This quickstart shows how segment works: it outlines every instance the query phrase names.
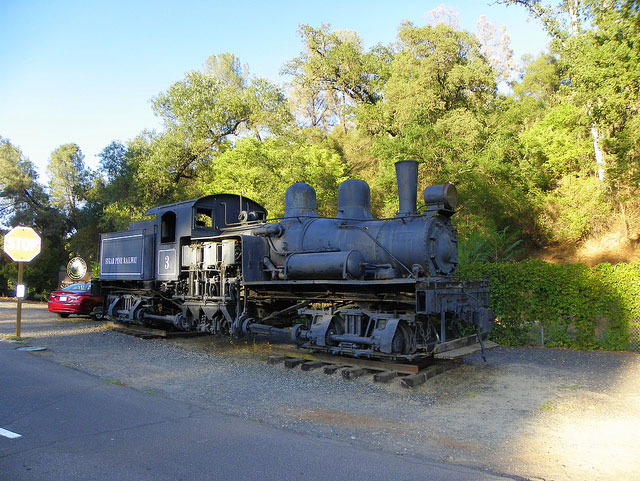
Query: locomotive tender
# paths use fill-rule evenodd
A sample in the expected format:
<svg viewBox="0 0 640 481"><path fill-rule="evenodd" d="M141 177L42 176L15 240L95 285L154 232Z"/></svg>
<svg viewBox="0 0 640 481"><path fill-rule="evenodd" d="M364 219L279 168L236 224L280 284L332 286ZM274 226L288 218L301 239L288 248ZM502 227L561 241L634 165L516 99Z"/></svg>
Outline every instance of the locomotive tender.
<svg viewBox="0 0 640 481"><path fill-rule="evenodd" d="M343 355L408 360L460 347L464 344L486 339L495 318L489 307L489 289L486 281L461 281L453 278L457 263L457 237L450 221L457 205L457 192L452 184L428 187L424 192L424 209L417 211L417 162L403 161L396 163L400 212L392 219L374 219L370 212L370 189L364 181L354 179L343 182L338 189L338 213L335 218L321 217L316 214L315 190L305 183L296 183L286 190L284 218L267 220L267 211L254 201L238 195L218 194L150 209L145 214L154 218L131 223L125 232L104 234L100 242L100 280L94 283L95 292L105 296L104 314L107 319L138 324L170 323L179 329L237 336L264 335L287 338L303 348ZM463 338L464 326L476 333Z"/></svg>

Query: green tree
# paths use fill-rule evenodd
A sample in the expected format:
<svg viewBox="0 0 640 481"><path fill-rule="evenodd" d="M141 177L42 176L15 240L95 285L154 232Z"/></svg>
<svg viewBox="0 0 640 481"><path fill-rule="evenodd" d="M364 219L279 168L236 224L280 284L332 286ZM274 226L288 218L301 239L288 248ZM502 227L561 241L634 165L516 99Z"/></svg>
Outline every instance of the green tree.
<svg viewBox="0 0 640 481"><path fill-rule="evenodd" d="M514 95L516 99L522 100L528 97L539 102L544 106L552 106L559 102L559 94L564 77L560 63L555 56L544 54L529 62L524 69L524 74L522 79L514 85Z"/></svg>
<svg viewBox="0 0 640 481"><path fill-rule="evenodd" d="M51 155L48 166L48 172L50 176L49 187L51 194L52 205L68 215L72 223L76 225L78 215L91 184L91 173L84 164L84 155L76 144L70 143L58 147Z"/></svg>
<svg viewBox="0 0 640 481"><path fill-rule="evenodd" d="M414 159L437 164L441 161L431 147L441 139L440 130L466 123L473 122L472 117L490 102L495 94L495 76L479 50L479 44L473 36L464 32L459 32L443 24L421 27L407 23L399 31L398 50L390 66L389 78L384 87L384 101L375 106L363 106L358 112L359 128L378 138L379 156L391 159ZM441 129L436 126L441 121Z"/></svg>
<svg viewBox="0 0 640 481"><path fill-rule="evenodd" d="M210 57L206 63L204 72L189 72L185 79L174 84L164 93L155 98L153 104L156 114L162 118L168 130L180 131L189 143L193 154L219 149L229 137L249 131L259 139L263 135L281 130L289 119L284 96L278 88L264 79L250 79L246 71L240 69L238 59L229 53Z"/></svg>
<svg viewBox="0 0 640 481"><path fill-rule="evenodd" d="M479 43L471 34L457 31L444 24L420 27L406 22L399 31L396 52L390 65L388 78L383 88L383 100L374 105L362 105L357 111L358 130L373 138L371 150L374 157L381 159L374 187L374 203L387 215L391 215L396 204L393 164L396 160L412 159L420 162L421 185L437 182L457 181L459 174L469 168L468 164L484 141L484 127L481 117L484 111L491 106L496 94L496 80L494 72L481 52Z"/></svg>
<svg viewBox="0 0 640 481"><path fill-rule="evenodd" d="M381 100L381 90L386 74L386 66L391 58L391 51L379 45L367 52L364 51L363 42L354 31L330 31L330 25L322 25L319 29L302 24L299 30L304 46L303 52L285 65L283 71L293 76L292 84L294 96L298 103L298 111L304 115L313 127L323 127L326 131L331 125L339 124L345 133L351 118L351 107L366 104L372 105Z"/></svg>
<svg viewBox="0 0 640 481"><path fill-rule="evenodd" d="M637 169L634 162L629 160L634 158L634 131L640 103L640 54L638 48L640 41L640 11L637 0L616 0L609 2L590 0L563 1L556 7L535 1L523 0L502 2L522 5L538 18L554 39L553 48L556 53L562 76L559 93L565 101L580 109L584 120L580 123L591 138L594 174L602 181L602 187L609 189L612 194L608 196L612 206L616 205L628 232L630 220L627 213L638 209L638 203L633 192Z"/></svg>
<svg viewBox="0 0 640 481"><path fill-rule="evenodd" d="M4 224L14 224L13 220L19 218L29 226L33 223L35 215L34 207L39 203L46 204L48 200L46 194L37 181L37 172L34 165L23 156L22 152L7 139L0 137L0 214Z"/></svg>
<svg viewBox="0 0 640 481"><path fill-rule="evenodd" d="M4 224L13 226L18 225L34 226L40 233L53 239L63 237L69 227L65 216L59 211L51 206L50 198L45 189L37 180L38 175L34 164L25 157L18 148L11 144L9 140L0 138L0 212Z"/></svg>
<svg viewBox="0 0 640 481"><path fill-rule="evenodd" d="M37 180L38 175L34 165L7 139L0 138L0 202L3 223L11 226L22 225L34 227L42 239L42 252L30 263L25 271L25 280L30 298L44 299L48 293L56 287L59 267L65 264L67 257L64 246L70 227L67 217L60 211L51 205L50 198L45 189ZM17 271L14 263L3 256L0 262L0 289L7 294L13 294L17 277Z"/></svg>
<svg viewBox="0 0 640 481"><path fill-rule="evenodd" d="M284 214L284 199L286 189L295 182L306 182L316 190L318 207L320 215L335 215L337 211L337 190L340 183L346 179L346 167L336 153L324 148L307 143L304 138L271 138L261 142L251 138L244 138L237 142L236 146L215 158L201 179L201 195L223 192L242 194L262 204L267 208L270 217L278 217Z"/></svg>
<svg viewBox="0 0 640 481"><path fill-rule="evenodd" d="M128 158L128 150L125 145L118 141L113 141L101 151L98 155L100 159L100 165L102 173L104 173L108 182L112 182L123 177L130 177L131 171L131 165Z"/></svg>
<svg viewBox="0 0 640 481"><path fill-rule="evenodd" d="M234 140L239 136L251 135L260 141L266 136L275 135L286 130L291 118L284 95L277 87L264 79L250 78L236 57L229 53L208 58L203 72L194 71L187 74L184 80L175 83L153 100L153 107L157 115L162 118L166 129L161 133L143 133L129 146L132 151L136 182L149 187L147 198L151 204L177 199L194 192L190 186L197 178L201 169L221 153L231 148Z"/></svg>
<svg viewBox="0 0 640 481"><path fill-rule="evenodd" d="M530 178L535 181L533 187L548 190L556 186L559 179L570 173L591 174L594 170L591 141L588 136L588 129L584 124L584 118L580 108L568 103L563 103L546 110L544 117L537 121L521 134L521 139L524 149L524 157L521 162L522 167Z"/></svg>
<svg viewBox="0 0 640 481"><path fill-rule="evenodd" d="M391 65L391 75L384 88L384 93L387 116L390 122L387 128L394 135L411 123L432 124L442 117L444 113L459 109L477 110L485 106L495 95L496 85L495 74L480 50L480 44L473 36L465 32L457 31L443 24L433 26L417 27L407 22L400 30L398 51Z"/></svg>
<svg viewBox="0 0 640 481"><path fill-rule="evenodd" d="M144 195L149 189L137 184L136 175L136 159L140 156L134 147L139 143L135 140L125 145L117 141L112 142L99 153L100 163L100 172L104 177L96 180L89 194L89 199L98 212L96 217L98 229L105 232L117 231L125 229L130 221L140 219L146 209L144 203Z"/></svg>

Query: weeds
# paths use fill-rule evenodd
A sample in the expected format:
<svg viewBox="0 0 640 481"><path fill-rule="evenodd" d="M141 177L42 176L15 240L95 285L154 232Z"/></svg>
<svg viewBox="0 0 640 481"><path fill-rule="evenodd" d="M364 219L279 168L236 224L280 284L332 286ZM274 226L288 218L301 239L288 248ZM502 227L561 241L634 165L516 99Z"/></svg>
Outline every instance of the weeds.
<svg viewBox="0 0 640 481"><path fill-rule="evenodd" d="M127 385L117 380L111 378L107 378L106 381L110 384L118 386L125 386Z"/></svg>
<svg viewBox="0 0 640 481"><path fill-rule="evenodd" d="M16 344L20 344L21 345L26 344L27 340L27 338L15 336L16 335L0 334L0 339L12 342Z"/></svg>
<svg viewBox="0 0 640 481"><path fill-rule="evenodd" d="M472 232L468 239L461 239L459 255L461 264L470 264L492 262L505 262L520 259L525 251L521 245L523 241L519 238L521 233L518 230L510 231L508 226L502 230L494 233L484 232Z"/></svg>
<svg viewBox="0 0 640 481"><path fill-rule="evenodd" d="M554 403L551 401L546 401L540 408L541 410L548 411L553 411L555 408Z"/></svg>

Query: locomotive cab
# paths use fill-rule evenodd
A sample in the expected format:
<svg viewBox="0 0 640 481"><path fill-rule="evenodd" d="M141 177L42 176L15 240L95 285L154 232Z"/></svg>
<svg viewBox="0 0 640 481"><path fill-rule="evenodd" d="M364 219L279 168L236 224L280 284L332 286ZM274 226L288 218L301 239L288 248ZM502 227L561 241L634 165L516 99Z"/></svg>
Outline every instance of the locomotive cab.
<svg viewBox="0 0 640 481"><path fill-rule="evenodd" d="M261 221L266 219L267 211L257 203L241 196L230 194L217 194L183 202L157 207L148 210L144 215L155 216L156 238L156 279L163 281L178 281L180 270L178 266L188 264L189 259L182 259L184 252L183 246L188 245L192 240L208 238L220 235L224 229L245 224L251 221Z"/></svg>

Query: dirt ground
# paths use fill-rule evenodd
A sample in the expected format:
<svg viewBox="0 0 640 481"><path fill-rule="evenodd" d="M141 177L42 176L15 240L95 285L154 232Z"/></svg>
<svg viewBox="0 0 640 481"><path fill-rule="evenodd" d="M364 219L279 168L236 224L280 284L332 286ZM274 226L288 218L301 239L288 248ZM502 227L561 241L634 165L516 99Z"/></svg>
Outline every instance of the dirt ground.
<svg viewBox="0 0 640 481"><path fill-rule="evenodd" d="M580 263L592 266L602 263L616 264L622 262L628 263L640 260L640 242L637 237L633 240L628 238L627 234L620 229L614 230L589 239L579 244L573 244L565 246L548 247L538 252L532 254L535 258L552 263Z"/></svg>
<svg viewBox="0 0 640 481"><path fill-rule="evenodd" d="M25 304L23 312L23 338L27 345L48 347L43 353L33 353L62 365L142 391L215 408L227 413L313 435L343 439L369 448L472 466L531 480L640 480L640 354L596 351L588 352L538 348L496 348L489 353L487 364L476 355L468 356L460 367L440 375L414 390L403 389L398 382L376 385L370 377L347 381L315 371L307 373L267 364L264 359L274 351L270 344L239 342L202 337L158 341L133 338L107 329L104 324L80 318L59 319L46 311L46 304ZM0 338L8 340L15 331L15 302L0 301Z"/></svg>

